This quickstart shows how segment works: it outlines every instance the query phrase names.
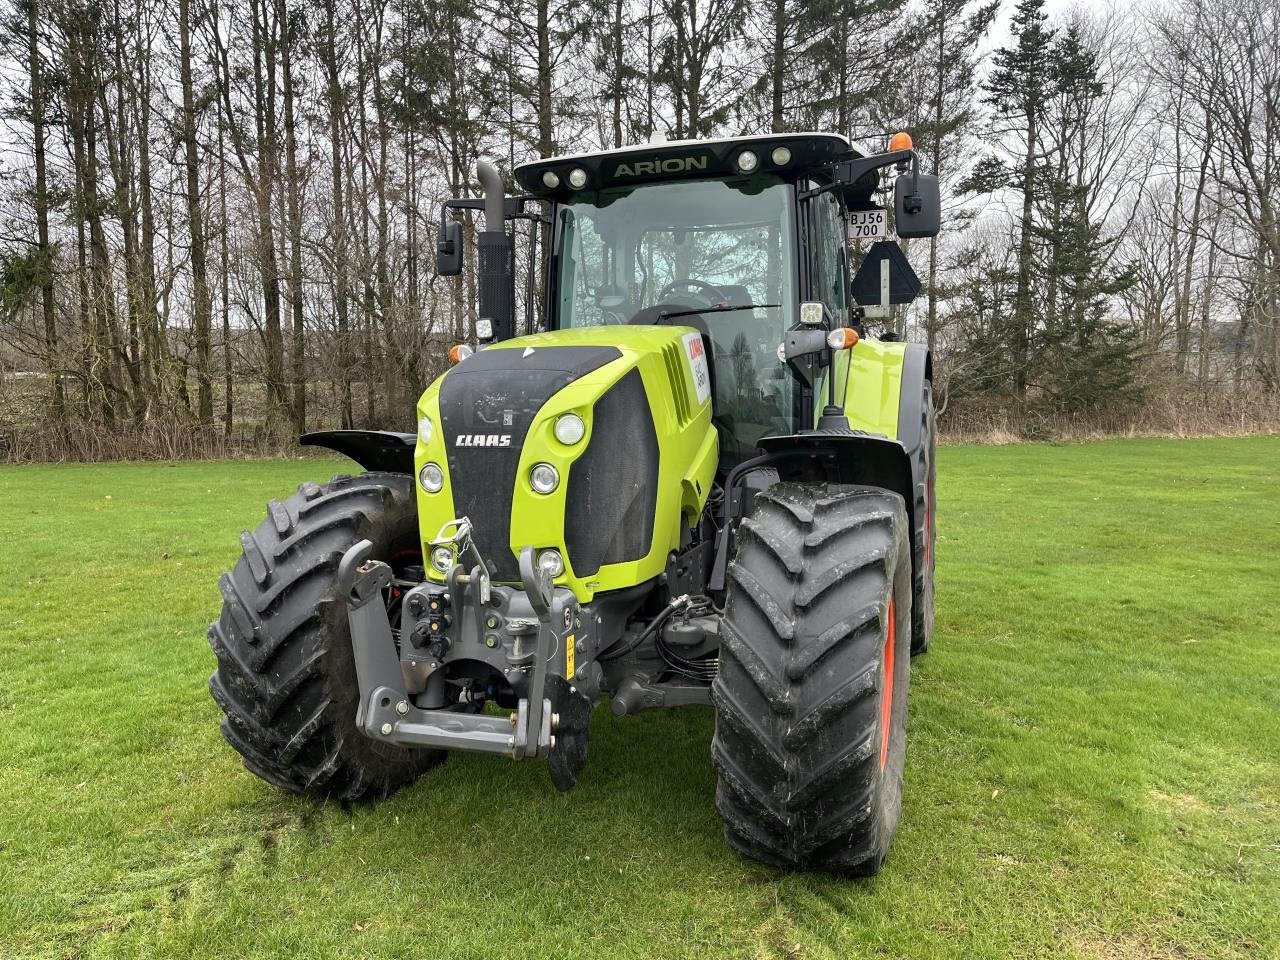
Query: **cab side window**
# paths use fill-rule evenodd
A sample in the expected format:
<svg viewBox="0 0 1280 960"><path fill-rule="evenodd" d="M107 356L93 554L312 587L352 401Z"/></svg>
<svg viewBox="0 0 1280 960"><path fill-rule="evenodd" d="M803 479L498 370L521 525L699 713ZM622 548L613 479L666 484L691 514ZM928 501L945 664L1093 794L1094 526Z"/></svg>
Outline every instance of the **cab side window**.
<svg viewBox="0 0 1280 960"><path fill-rule="evenodd" d="M837 325L846 325L848 316L848 276L843 212L839 201L832 192L814 198L810 221L813 238L815 296L827 304Z"/></svg>

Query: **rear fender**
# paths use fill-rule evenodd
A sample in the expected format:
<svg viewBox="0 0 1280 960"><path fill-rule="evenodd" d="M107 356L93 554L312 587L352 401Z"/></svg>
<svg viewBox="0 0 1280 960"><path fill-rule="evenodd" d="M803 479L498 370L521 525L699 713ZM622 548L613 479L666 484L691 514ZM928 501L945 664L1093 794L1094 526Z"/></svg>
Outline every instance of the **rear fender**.
<svg viewBox="0 0 1280 960"><path fill-rule="evenodd" d="M917 499L916 489L924 486L922 447L930 441L922 429L925 384L932 380L931 356L925 345L895 341L881 341L871 338L859 342L852 352L848 365L838 358L834 366L836 395L843 398L843 410L853 430L895 439L908 454L912 475L912 487L902 493L910 506ZM815 420L821 416L827 397L824 376L820 388L815 391ZM846 378L846 370L851 370L853 377Z"/></svg>
<svg viewBox="0 0 1280 960"><path fill-rule="evenodd" d="M927 348L918 344L907 344L903 358L897 422L897 438L912 458L913 468L918 469L921 462L917 455L922 445L928 442L923 430L924 383L932 381L931 359ZM927 478L921 476L913 476L915 484L923 484Z"/></svg>
<svg viewBox="0 0 1280 960"><path fill-rule="evenodd" d="M413 475L416 435L384 431L346 430L310 432L299 437L300 444L331 449L353 460L368 471L396 473Z"/></svg>
<svg viewBox="0 0 1280 960"><path fill-rule="evenodd" d="M921 344L867 338L858 342L848 356L838 354L834 365L835 393L853 429L895 437L911 450L913 440L919 433L919 413L924 381L932 379L932 363L928 348ZM820 417L827 402L826 371L824 369L814 393L814 420Z"/></svg>

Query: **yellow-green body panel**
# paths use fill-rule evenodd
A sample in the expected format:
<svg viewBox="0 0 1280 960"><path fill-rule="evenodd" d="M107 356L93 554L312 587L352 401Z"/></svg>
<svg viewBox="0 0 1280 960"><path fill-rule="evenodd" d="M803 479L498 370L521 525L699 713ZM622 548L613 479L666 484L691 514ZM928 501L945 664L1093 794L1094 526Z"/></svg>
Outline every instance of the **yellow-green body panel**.
<svg viewBox="0 0 1280 960"><path fill-rule="evenodd" d="M657 576L665 569L669 552L680 548L682 531L697 522L711 488L718 460L718 437L711 425L711 397L699 402L693 365L685 355L687 335L697 333L690 328L665 326L602 326L535 334L493 344L487 350L519 350L566 346L612 346L622 355L586 374L552 395L535 415L521 449L511 509L510 546L516 556L525 545L559 549L567 568L555 582L572 590L580 602L589 602L595 593L632 586ZM650 552L638 560L605 565L587 578L575 573L565 542L566 501L572 464L587 450L592 437L594 404L632 369L638 370L647 396L659 450L655 520ZM429 417L434 427L430 441L418 440L415 451L415 475L430 461L439 465L446 476L443 489L432 495L416 484L420 528L428 576L443 579L431 566L428 544L443 524L457 517L450 482L446 440L441 423L438 392L447 372L428 387L418 403L417 418ZM557 417L572 412L581 417L588 431L581 441L570 446L557 441L552 430ZM550 463L560 474L559 486L547 496L535 492L528 482L529 472L538 463Z"/></svg>
<svg viewBox="0 0 1280 960"><path fill-rule="evenodd" d="M871 338L864 338L850 352L836 352L834 366L837 404L841 404L852 428L897 439L903 370L907 344L900 342L884 342ZM825 370L815 391L816 420L825 406L828 398ZM852 376L845 376L848 369Z"/></svg>

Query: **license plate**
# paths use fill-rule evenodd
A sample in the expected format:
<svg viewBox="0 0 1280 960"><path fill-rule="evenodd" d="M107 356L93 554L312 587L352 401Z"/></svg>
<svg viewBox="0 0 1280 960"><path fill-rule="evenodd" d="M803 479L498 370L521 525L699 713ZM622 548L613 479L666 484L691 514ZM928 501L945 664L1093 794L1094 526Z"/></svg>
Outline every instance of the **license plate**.
<svg viewBox="0 0 1280 960"><path fill-rule="evenodd" d="M886 209L878 209L850 211L847 216L848 238L853 241L864 240L875 240L883 238L886 232L887 224L887 213Z"/></svg>

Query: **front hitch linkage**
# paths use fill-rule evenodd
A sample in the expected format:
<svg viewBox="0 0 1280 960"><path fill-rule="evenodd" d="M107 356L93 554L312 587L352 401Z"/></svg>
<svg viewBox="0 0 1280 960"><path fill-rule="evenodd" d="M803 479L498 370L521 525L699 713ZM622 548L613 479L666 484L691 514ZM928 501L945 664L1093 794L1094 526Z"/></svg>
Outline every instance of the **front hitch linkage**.
<svg viewBox="0 0 1280 960"><path fill-rule="evenodd" d="M415 707L409 698L382 591L392 582L392 570L386 563L369 559L374 546L366 539L345 551L338 568L338 585L346 604L360 697L356 721L365 736L413 747L466 750L518 757L546 757L552 748L552 716L548 702L543 699L548 651L543 649L552 635L548 614L533 601L540 618L539 648L528 698L521 698L514 718ZM487 592L488 574L481 560L469 579L478 592ZM526 580L531 596L544 596L535 583L544 586L549 599L549 584ZM481 605L477 595L472 602Z"/></svg>

